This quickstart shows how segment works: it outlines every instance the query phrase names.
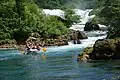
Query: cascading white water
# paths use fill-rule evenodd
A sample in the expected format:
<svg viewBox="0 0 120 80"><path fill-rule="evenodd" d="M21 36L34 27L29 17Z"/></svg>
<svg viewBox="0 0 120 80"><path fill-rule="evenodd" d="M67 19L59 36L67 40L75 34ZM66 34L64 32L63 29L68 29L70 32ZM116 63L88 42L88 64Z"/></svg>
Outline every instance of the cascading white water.
<svg viewBox="0 0 120 80"><path fill-rule="evenodd" d="M51 9L53 10L47 9L43 9L43 12L47 15L53 15L58 16L64 18L64 11L63 11L59 9Z"/></svg>
<svg viewBox="0 0 120 80"><path fill-rule="evenodd" d="M91 10L85 10L75 9L75 12L76 14L81 16L81 22L78 24L84 24L93 16L89 16L89 14Z"/></svg>
<svg viewBox="0 0 120 80"><path fill-rule="evenodd" d="M96 40L106 38L106 30L105 32L101 31L92 31L90 32L86 32L86 34L88 37L88 39L86 39L80 40L82 44L76 44L76 45L71 42L68 42L69 45L58 47L55 48L55 47L52 48L51 46L50 51L55 51L64 50L62 51L66 50L66 48L70 49L79 48L84 48L88 46L93 46L93 44L94 44ZM85 23L88 21L90 21L88 20L92 18L96 15L89 16L89 14L91 10L85 10L75 9L75 12L76 14L81 16L81 22L77 24L72 25L72 27L70 27L70 29L82 31L84 31ZM57 9L50 10L48 9L43 9L43 12L47 15L53 15L58 16L64 18L64 11ZM101 25L99 24L100 27L105 27L107 26Z"/></svg>
<svg viewBox="0 0 120 80"><path fill-rule="evenodd" d="M75 13L81 17L80 21L81 19L81 22L73 25L72 26L70 29L82 31L84 31L84 29L86 22L90 21L88 20L94 17L96 15L89 16L89 13L92 11L88 9L89 10L85 10L75 9Z"/></svg>
<svg viewBox="0 0 120 80"><path fill-rule="evenodd" d="M71 29L83 31L84 29L85 23L90 19L94 17L94 15L90 16L89 15L89 14L91 10L87 9L89 10L85 10L75 9L75 11L74 9L75 13L81 17L80 21L82 22L72 25L73 26L69 28ZM43 12L47 15L53 15L58 16L64 18L64 11L63 11L59 9L51 9L53 10L47 9L43 9Z"/></svg>
<svg viewBox="0 0 120 80"><path fill-rule="evenodd" d="M102 32L104 31L91 31L89 32L85 32L88 37L88 39L79 40L83 43L79 45L81 46L80 47L94 46L92 45L94 44L96 40L106 38L106 31ZM91 10L83 10L77 9L75 10L76 14L81 16L81 22L73 25L72 26L70 29L82 31L84 31L84 29L86 22L90 21L88 20L94 17L96 15L93 15L89 16L89 14ZM101 25L99 24L100 27L105 27L107 26ZM71 43L73 42L69 42L69 45L75 45Z"/></svg>

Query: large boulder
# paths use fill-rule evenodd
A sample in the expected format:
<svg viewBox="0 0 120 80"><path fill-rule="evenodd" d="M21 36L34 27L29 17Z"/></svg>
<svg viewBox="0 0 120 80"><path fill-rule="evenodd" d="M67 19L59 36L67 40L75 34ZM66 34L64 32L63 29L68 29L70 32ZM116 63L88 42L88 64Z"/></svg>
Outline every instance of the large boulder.
<svg viewBox="0 0 120 80"><path fill-rule="evenodd" d="M69 40L73 40L73 43L76 44L81 44L80 39L87 39L88 38L85 34L84 32L80 31L76 30L78 31L72 30L70 30L68 35L69 39Z"/></svg>
<svg viewBox="0 0 120 80"><path fill-rule="evenodd" d="M70 40L83 39L87 39L88 38L84 32L82 31L80 31L76 30L78 31L72 30L71 29L69 33L70 35Z"/></svg>
<svg viewBox="0 0 120 80"><path fill-rule="evenodd" d="M91 58L96 60L97 58L97 60L100 59L104 59L104 60L113 58L113 57L116 53L116 45L114 44L118 43L114 40L108 39L100 39L102 40L97 40L93 47L93 51L91 55Z"/></svg>
<svg viewBox="0 0 120 80"><path fill-rule="evenodd" d="M109 30L107 34L108 34L107 37L108 39L119 38L120 38L120 30Z"/></svg>
<svg viewBox="0 0 120 80"><path fill-rule="evenodd" d="M120 39L99 39L101 40L97 40L94 45L93 48L92 52L90 48L89 47L86 51L85 49L84 52L80 55L78 56L78 60L90 60L88 59L97 60L107 60L116 59L120 59Z"/></svg>
<svg viewBox="0 0 120 80"><path fill-rule="evenodd" d="M86 22L84 29L84 31L90 31L97 30L101 30L98 24L91 22Z"/></svg>
<svg viewBox="0 0 120 80"><path fill-rule="evenodd" d="M87 39L88 38L84 32L82 31L76 31L78 39Z"/></svg>
<svg viewBox="0 0 120 80"><path fill-rule="evenodd" d="M90 56L91 59L99 60L102 59L106 60L111 59L120 59L120 39L100 39L102 40L97 40L94 45L93 47L93 51L91 55Z"/></svg>

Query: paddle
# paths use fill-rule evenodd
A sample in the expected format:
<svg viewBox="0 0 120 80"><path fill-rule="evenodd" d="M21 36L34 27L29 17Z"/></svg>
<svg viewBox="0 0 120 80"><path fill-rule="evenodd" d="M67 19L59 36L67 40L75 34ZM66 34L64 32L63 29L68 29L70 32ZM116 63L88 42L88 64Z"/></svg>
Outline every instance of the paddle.
<svg viewBox="0 0 120 80"><path fill-rule="evenodd" d="M46 52L47 50L47 48L42 48L42 52Z"/></svg>

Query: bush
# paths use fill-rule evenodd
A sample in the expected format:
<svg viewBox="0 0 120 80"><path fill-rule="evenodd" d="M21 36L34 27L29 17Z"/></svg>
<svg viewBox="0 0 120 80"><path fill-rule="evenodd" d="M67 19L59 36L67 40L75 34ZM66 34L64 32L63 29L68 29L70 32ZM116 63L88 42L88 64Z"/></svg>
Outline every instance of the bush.
<svg viewBox="0 0 120 80"><path fill-rule="evenodd" d="M67 8L64 9L65 13L65 19L67 20L66 25L68 28L72 26L71 25L75 23L79 23L80 21L80 16L76 15L74 10Z"/></svg>
<svg viewBox="0 0 120 80"><path fill-rule="evenodd" d="M19 44L25 42L25 41L29 36L31 33L35 33L35 32L39 34L42 38L56 38L56 36L59 36L65 34L67 32L67 28L64 23L55 16L45 16L47 15L43 14L42 9L41 9L35 4L33 0L27 1L28 0L23 1L25 0L8 0L2 3L0 3L0 38L1 40L10 39L15 39ZM4 41L1 42L4 43Z"/></svg>

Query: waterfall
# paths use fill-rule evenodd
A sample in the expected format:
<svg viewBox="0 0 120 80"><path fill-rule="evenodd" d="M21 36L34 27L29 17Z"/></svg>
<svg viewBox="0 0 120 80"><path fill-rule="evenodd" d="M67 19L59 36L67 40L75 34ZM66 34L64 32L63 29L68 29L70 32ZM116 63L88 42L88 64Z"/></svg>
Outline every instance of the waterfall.
<svg viewBox="0 0 120 80"><path fill-rule="evenodd" d="M88 37L88 39L86 39L80 40L82 44L76 44L79 45L79 47L84 47L93 46L93 44L94 44L96 40L106 38L106 31L88 31L90 32L85 32L85 33ZM76 24L73 24L71 28L70 26L70 29L82 31L84 31L84 29L86 22L90 21L88 20L94 17L95 15L88 16L90 15L88 14L92 11L90 10L85 10L75 9L76 14L81 16L81 22ZM68 42L70 43L68 44L73 46L74 44L71 43L73 42ZM99 24L100 27L105 27L107 26L101 25Z"/></svg>
<svg viewBox="0 0 120 80"><path fill-rule="evenodd" d="M91 9L84 10L76 9L75 8L75 12L76 14L81 16L81 22L73 25L72 26L70 29L82 31L84 31L85 23L89 21L89 19L93 18L95 15L89 16L89 13L93 10Z"/></svg>
<svg viewBox="0 0 120 80"><path fill-rule="evenodd" d="M51 9L53 10L47 9L43 9L43 13L45 13L47 15L51 15L58 16L64 18L64 11L63 11L59 9Z"/></svg>
<svg viewBox="0 0 120 80"><path fill-rule="evenodd" d="M88 37L88 39L79 40L81 41L81 44L73 44L72 42L68 42L69 45L65 46L59 47L59 49L62 48L60 49L72 48L72 49L77 47L80 48L84 48L89 46L93 46L93 44L94 44L96 40L106 38L106 31L102 32L104 31L92 31L88 32L85 32L85 33ZM92 18L96 15L89 16L89 14L91 10L91 9L86 10L74 9L74 10L76 14L81 16L81 22L76 24L73 24L71 28L70 26L70 29L82 31L84 31L85 23L88 21L90 21L88 20ZM43 12L47 15L53 15L58 16L64 18L64 11L57 9L50 10L48 9L43 9ZM100 27L105 27L107 26L101 25L99 24Z"/></svg>
<svg viewBox="0 0 120 80"><path fill-rule="evenodd" d="M89 14L91 10L85 10L75 9L75 12L76 14L81 16L81 22L78 24L85 24L90 18Z"/></svg>
<svg viewBox="0 0 120 80"><path fill-rule="evenodd" d="M89 15L90 11L92 11L92 9L82 10L78 9L74 9L75 13L81 17L80 21L82 22L72 25L73 26L69 28L72 29L77 30L84 31L84 27L86 22L90 19L94 17L94 15L90 16ZM43 12L47 15L53 15L58 16L62 18L64 18L64 11L63 11L59 9L51 9L53 10L47 9L43 9Z"/></svg>

